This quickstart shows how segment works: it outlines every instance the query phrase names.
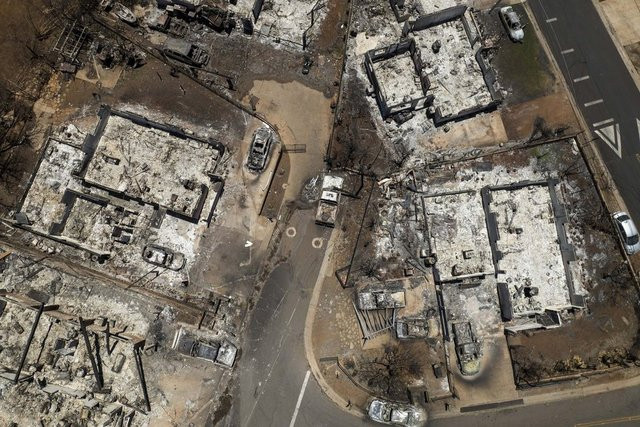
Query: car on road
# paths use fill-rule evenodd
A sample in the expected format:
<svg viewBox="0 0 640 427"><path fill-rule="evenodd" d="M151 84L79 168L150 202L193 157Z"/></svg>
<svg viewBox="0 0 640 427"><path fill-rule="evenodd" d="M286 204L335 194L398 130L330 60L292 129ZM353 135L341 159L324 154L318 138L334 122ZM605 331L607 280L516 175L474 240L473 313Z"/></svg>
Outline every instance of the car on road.
<svg viewBox="0 0 640 427"><path fill-rule="evenodd" d="M459 363L461 373L466 376L469 375L474 375L478 373L480 368L479 351L479 346L473 334L470 322L463 322L461 323L454 323L453 328L455 348Z"/></svg>
<svg viewBox="0 0 640 427"><path fill-rule="evenodd" d="M424 425L427 420L426 412L422 409L410 405L406 405L375 398L369 402L367 413L370 419L379 423L390 425L404 426L409 427Z"/></svg>
<svg viewBox="0 0 640 427"><path fill-rule="evenodd" d="M622 239L626 253L630 255L640 252L640 237L636 225L626 212L619 211L614 213L612 216L621 239Z"/></svg>
<svg viewBox="0 0 640 427"><path fill-rule="evenodd" d="M520 19L518 15L511 6L504 6L499 11L500 18L508 33L512 41L517 42L522 41L524 37L524 27L521 23Z"/></svg>

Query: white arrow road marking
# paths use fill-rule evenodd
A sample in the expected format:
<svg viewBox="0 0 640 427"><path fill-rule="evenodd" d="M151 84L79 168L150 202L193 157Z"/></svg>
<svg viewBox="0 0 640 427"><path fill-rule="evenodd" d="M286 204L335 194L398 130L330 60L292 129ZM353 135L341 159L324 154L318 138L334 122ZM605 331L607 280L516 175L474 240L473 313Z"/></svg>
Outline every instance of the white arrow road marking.
<svg viewBox="0 0 640 427"><path fill-rule="evenodd" d="M619 124L613 124L594 131L618 156L618 157L622 158L622 150L620 132Z"/></svg>

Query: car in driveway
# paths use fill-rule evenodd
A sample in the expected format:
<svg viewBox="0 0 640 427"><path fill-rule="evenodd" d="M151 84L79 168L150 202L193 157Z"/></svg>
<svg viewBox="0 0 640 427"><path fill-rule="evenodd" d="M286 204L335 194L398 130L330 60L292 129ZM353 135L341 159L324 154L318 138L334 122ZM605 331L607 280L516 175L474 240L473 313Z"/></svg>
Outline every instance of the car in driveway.
<svg viewBox="0 0 640 427"><path fill-rule="evenodd" d="M474 375L478 373L480 369L479 346L472 331L470 322L453 323L454 340L456 353L458 357L459 364L462 375L467 376Z"/></svg>
<svg viewBox="0 0 640 427"><path fill-rule="evenodd" d="M209 53L205 50L196 45L181 39L173 38L167 38L162 49L163 54L168 57L194 67L204 67L209 62Z"/></svg>
<svg viewBox="0 0 640 427"><path fill-rule="evenodd" d="M227 368L233 368L237 354L237 347L226 338L220 342L210 342L199 339L181 328L175 333L172 348L182 355L193 357L208 361Z"/></svg>
<svg viewBox="0 0 640 427"><path fill-rule="evenodd" d="M640 252L640 237L636 225L626 212L619 211L614 213L612 216L621 239L622 239L626 253L630 255Z"/></svg>
<svg viewBox="0 0 640 427"><path fill-rule="evenodd" d="M411 427L424 425L427 420L426 412L422 409L414 406L397 403L375 398L369 402L367 410L368 415L371 420L382 424Z"/></svg>
<svg viewBox="0 0 640 427"><path fill-rule="evenodd" d="M513 9L511 6L504 6L499 11L500 18L508 33L511 40L515 42L519 42L523 40L524 36L524 28L517 13Z"/></svg>

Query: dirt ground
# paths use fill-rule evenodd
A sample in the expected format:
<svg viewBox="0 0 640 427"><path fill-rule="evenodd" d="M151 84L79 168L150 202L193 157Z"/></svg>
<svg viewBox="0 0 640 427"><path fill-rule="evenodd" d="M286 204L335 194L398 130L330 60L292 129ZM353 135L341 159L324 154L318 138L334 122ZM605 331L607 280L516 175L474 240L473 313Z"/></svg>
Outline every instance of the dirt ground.
<svg viewBox="0 0 640 427"><path fill-rule="evenodd" d="M38 0L27 1L17 0L9 0L0 3L0 28L3 28L3 37L0 41L0 56L11 59L0 62L0 118L4 119L5 114L12 115L19 110L30 111L53 71L45 55L56 28L48 24L41 10L43 4ZM28 132L24 143L10 150L1 149L0 158L1 169L0 184L0 210L6 212L18 201L30 172L36 163L39 148L37 136L43 129L34 129L35 122L28 116L26 123L19 123L15 126L26 125Z"/></svg>
<svg viewBox="0 0 640 427"><path fill-rule="evenodd" d="M503 108L500 112L505 129L507 137L510 141L519 141L526 140L532 137L536 129L536 121L542 119L545 127L552 130L566 127L565 134L572 134L578 132L580 128L568 98L563 92L556 92L551 94L517 104L509 105Z"/></svg>
<svg viewBox="0 0 640 427"><path fill-rule="evenodd" d="M554 90L558 82L550 70L550 63L535 32L531 27L530 20L522 5L513 5L514 9L518 14L526 28L524 40L520 43L514 43L509 39L499 18L497 8L490 15L487 10L479 14L482 31L489 40L487 45L492 46L490 50L492 57L491 64L496 70L500 84L509 92L504 102L508 105L520 103L546 95Z"/></svg>

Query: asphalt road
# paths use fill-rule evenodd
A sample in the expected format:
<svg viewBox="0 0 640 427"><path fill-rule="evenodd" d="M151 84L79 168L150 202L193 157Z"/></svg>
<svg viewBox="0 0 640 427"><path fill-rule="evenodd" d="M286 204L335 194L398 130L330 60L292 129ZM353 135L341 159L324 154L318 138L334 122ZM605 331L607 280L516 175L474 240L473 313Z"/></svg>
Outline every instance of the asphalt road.
<svg viewBox="0 0 640 427"><path fill-rule="evenodd" d="M226 424L233 427L300 426L319 426L364 425L362 421L349 416L331 402L323 393L310 372L304 350L304 326L312 292L322 264L331 230L314 224L314 211L296 211L288 225L279 250L279 256L287 256L287 260L276 268L267 280L252 315L247 331L247 335L238 369L239 377L231 413Z"/></svg>
<svg viewBox="0 0 640 427"><path fill-rule="evenodd" d="M529 4L585 120L599 140L597 146L635 222L640 224L640 144L639 140L640 94L591 0L529 0Z"/></svg>
<svg viewBox="0 0 640 427"><path fill-rule="evenodd" d="M488 411L478 412L446 419L433 420L428 427L459 427L463 426L526 427L551 426L559 427L572 426L586 427L595 426L636 427L640 425L640 386L586 397L582 397L545 404L517 407L496 412Z"/></svg>

